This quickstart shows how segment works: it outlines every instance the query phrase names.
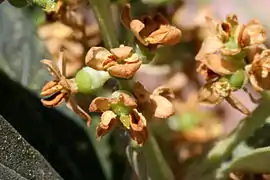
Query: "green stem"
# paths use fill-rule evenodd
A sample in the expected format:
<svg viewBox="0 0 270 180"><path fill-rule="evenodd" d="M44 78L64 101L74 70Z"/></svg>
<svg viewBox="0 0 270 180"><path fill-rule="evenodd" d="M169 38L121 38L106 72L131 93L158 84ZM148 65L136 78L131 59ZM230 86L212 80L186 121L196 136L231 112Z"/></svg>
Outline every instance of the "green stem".
<svg viewBox="0 0 270 180"><path fill-rule="evenodd" d="M147 165L146 169L144 169L147 173L147 179L156 180L174 180L173 175L165 160L157 143L154 136L151 135L151 132L149 128L149 137L147 141L143 147L139 148L142 152L145 161ZM112 14L110 8L110 0L88 0L91 4L96 17L100 27L103 38L107 48L113 48L118 46L119 44L113 24ZM120 80L119 82L121 87L128 90L131 88L129 84L133 84L134 83L129 83L125 80ZM143 167L141 161L135 162L141 167ZM133 166L134 169L137 168ZM140 175L137 176L141 177Z"/></svg>
<svg viewBox="0 0 270 180"><path fill-rule="evenodd" d="M90 3L94 12L100 28L104 43L105 43L106 48L111 49L119 46L119 42L118 42L114 25L111 11L110 7L110 0L89 0Z"/></svg>
<svg viewBox="0 0 270 180"><path fill-rule="evenodd" d="M216 170L220 167L221 163L229 157L236 146L241 142L246 139L253 134L256 129L257 129L266 122L270 115L269 107L270 105L270 101L264 101L256 108L250 117L247 117L242 120L241 121L235 129L229 136L224 139L217 142L215 146L211 149L207 156L199 166L201 167L197 173L191 172L192 174L188 175L186 179L184 180L190 180L190 177L194 177L194 174L195 174L199 177L202 177L201 179L204 179L202 173L205 177L211 174L214 175Z"/></svg>

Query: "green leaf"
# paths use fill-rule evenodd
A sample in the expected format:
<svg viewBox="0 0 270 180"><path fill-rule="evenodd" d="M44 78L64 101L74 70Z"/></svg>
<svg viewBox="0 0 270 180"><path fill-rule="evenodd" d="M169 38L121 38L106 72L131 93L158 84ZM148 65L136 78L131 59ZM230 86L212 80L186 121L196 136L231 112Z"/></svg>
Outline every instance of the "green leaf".
<svg viewBox="0 0 270 180"><path fill-rule="evenodd" d="M270 147L266 147L264 148L259 148L252 151L232 161L232 162L230 165L229 169L235 171L242 171L256 173L269 173L270 171Z"/></svg>
<svg viewBox="0 0 270 180"><path fill-rule="evenodd" d="M25 7L28 3L27 0L8 0L9 3L13 6L19 8Z"/></svg>

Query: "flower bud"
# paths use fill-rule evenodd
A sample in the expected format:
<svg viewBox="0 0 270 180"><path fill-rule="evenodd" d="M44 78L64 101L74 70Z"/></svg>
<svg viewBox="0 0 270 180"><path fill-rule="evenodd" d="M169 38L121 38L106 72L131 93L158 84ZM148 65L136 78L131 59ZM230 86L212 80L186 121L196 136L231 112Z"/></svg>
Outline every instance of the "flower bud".
<svg viewBox="0 0 270 180"><path fill-rule="evenodd" d="M103 86L106 81L110 78L110 75L105 71L98 71L89 67L85 67L82 69L76 74L75 81L77 85L78 89L79 92L89 94Z"/></svg>

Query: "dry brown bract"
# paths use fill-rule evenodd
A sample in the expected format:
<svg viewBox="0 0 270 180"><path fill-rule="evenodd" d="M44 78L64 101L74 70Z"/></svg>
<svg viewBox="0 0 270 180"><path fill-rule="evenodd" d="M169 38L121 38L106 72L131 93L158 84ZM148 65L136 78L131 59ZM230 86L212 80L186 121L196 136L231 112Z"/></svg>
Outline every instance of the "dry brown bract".
<svg viewBox="0 0 270 180"><path fill-rule="evenodd" d="M106 49L102 47L92 47L88 52L85 59L85 64L97 70L103 70L108 71L110 75L115 77L127 79L131 78L137 71L140 67L142 63L142 62L139 58L139 56L135 53L133 53L133 51L132 47L126 46L121 45L119 48L114 48L109 51Z"/></svg>
<svg viewBox="0 0 270 180"><path fill-rule="evenodd" d="M154 93L149 93L140 82L136 82L133 89L133 92L139 104L143 110L147 111L147 113L151 114L151 116L156 118L165 119L171 116L175 113L174 107L170 101L174 96L173 92L168 88L164 87L159 87L152 92Z"/></svg>
<svg viewBox="0 0 270 180"><path fill-rule="evenodd" d="M53 61L45 59L41 61L41 62L47 66L49 72L55 80L50 81L42 87L41 95L43 98L41 101L45 107L54 107L58 106L65 101L68 108L72 110L84 119L86 120L88 125L89 125L91 121L91 117L81 108L78 105L75 100L73 96L73 94L77 92L77 88L74 79L67 79L65 75L65 63L63 60L63 54L61 51L59 59L56 65Z"/></svg>
<svg viewBox="0 0 270 180"><path fill-rule="evenodd" d="M209 36L204 39L202 46L200 50L195 59L201 63L206 65L210 70L221 76L231 74L240 68L243 68L245 65L243 58L246 52L250 47L255 45L259 45L265 42L266 38L266 33L265 29L258 21L254 20L245 25L239 23L236 15L232 14L227 16L226 20L223 22L217 22L210 18L206 16L206 22L209 28Z"/></svg>
<svg viewBox="0 0 270 180"><path fill-rule="evenodd" d="M139 42L145 46L151 47L151 49L155 49L158 45L174 45L178 43L179 43L182 34L180 30L177 28L169 24L168 20L163 16L160 14L158 14L152 17L150 16L145 16L141 18L141 20L136 19L132 19L130 11L131 6L128 4L124 6L124 7L121 18L124 25L133 32Z"/></svg>
<svg viewBox="0 0 270 180"><path fill-rule="evenodd" d="M250 111L235 97L231 93L237 89L232 88L228 81L225 79L220 78L220 79L210 81L205 84L200 90L198 94L199 94L199 99L198 99L201 104L208 105L216 105L218 104L225 99L231 106L246 115L250 115Z"/></svg>
<svg viewBox="0 0 270 180"><path fill-rule="evenodd" d="M132 96L120 91L116 93L115 97L109 98L99 97L93 100L89 108L89 112L102 112L101 121L97 127L96 132L97 139L99 139L103 136L115 125L120 122L128 131L132 139L136 141L139 144L143 144L147 140L148 134L146 126L146 120L144 116L136 110L137 106L136 100Z"/></svg>
<svg viewBox="0 0 270 180"><path fill-rule="evenodd" d="M270 73L269 75L270 67L270 50L264 50L263 52L254 56L254 59L250 65L246 66L246 71L248 72L249 76L250 82L256 91L261 92L264 90L270 90Z"/></svg>

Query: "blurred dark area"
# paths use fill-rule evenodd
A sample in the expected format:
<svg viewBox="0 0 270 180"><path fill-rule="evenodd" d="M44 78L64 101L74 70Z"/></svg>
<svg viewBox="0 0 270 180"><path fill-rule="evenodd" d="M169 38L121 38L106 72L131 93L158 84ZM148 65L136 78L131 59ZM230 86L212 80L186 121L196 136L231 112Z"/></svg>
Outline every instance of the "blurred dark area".
<svg viewBox="0 0 270 180"><path fill-rule="evenodd" d="M0 78L1 86L0 90L1 98L0 113L22 136L24 138L46 158L55 170L65 179L90 179L94 177L101 180L106 178L103 173L95 151L92 144L84 130L63 114L53 109L49 109L42 106L39 99L35 95L24 88L20 85L10 79L7 75L0 71ZM20 162L12 162L23 167L24 164ZM7 139L14 138L8 135Z"/></svg>

